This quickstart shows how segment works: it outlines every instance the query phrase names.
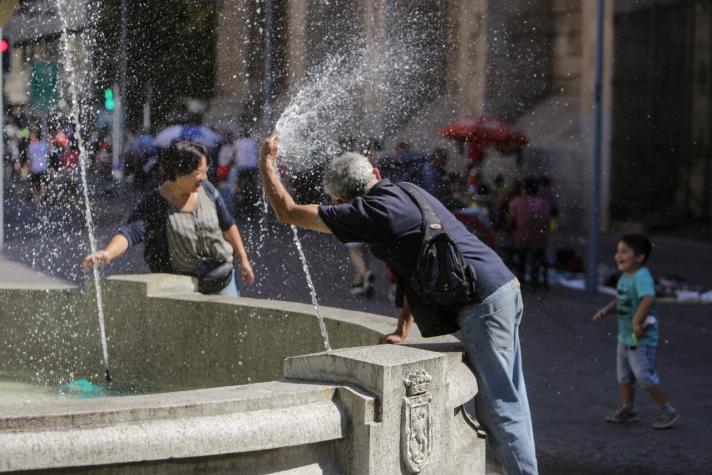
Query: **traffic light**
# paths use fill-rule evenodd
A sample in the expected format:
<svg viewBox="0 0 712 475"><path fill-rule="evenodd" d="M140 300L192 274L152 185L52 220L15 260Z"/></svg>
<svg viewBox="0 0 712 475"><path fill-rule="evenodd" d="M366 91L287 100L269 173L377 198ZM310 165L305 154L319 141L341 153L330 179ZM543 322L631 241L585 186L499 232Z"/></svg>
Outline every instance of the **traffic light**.
<svg viewBox="0 0 712 475"><path fill-rule="evenodd" d="M107 88L104 90L104 94L105 100L104 105L106 110L111 111L115 108L115 102L114 98L113 91L111 88Z"/></svg>
<svg viewBox="0 0 712 475"><path fill-rule="evenodd" d="M0 39L0 54L2 54L2 64L3 72L9 72L11 68L12 58L12 52L11 43L10 38L4 37Z"/></svg>

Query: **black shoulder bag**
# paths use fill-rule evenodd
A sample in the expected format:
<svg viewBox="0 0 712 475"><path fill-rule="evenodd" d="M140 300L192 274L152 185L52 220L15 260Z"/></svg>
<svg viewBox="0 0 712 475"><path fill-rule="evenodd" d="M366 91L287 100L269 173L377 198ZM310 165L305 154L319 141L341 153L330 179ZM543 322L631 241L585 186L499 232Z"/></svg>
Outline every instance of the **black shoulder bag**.
<svg viewBox="0 0 712 475"><path fill-rule="evenodd" d="M418 187L410 183L404 182L398 184L417 204L423 216L423 237L419 252L415 271L409 282L413 290L421 296L426 304L443 306L452 309L458 309L474 303L476 296L475 291L477 278L474 268L466 262L456 243L452 239L444 228L442 223Z"/></svg>
<svg viewBox="0 0 712 475"><path fill-rule="evenodd" d="M204 294L214 294L219 292L225 288L232 281L234 266L232 261L220 262L211 260L209 261L203 261L198 267L195 274L198 279L198 291ZM219 191L213 186L209 182L205 182L203 186L210 197L216 202L220 197Z"/></svg>

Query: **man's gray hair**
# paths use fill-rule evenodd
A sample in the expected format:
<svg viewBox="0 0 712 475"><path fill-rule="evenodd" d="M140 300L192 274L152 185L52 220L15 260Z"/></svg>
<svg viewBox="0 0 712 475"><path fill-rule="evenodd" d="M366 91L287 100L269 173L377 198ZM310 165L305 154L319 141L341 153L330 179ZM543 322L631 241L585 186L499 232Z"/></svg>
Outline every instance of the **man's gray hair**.
<svg viewBox="0 0 712 475"><path fill-rule="evenodd" d="M338 199L349 202L359 196L364 196L377 181L376 177L373 174L373 167L366 156L353 152L348 152L332 160L324 176L324 187L326 192L334 199Z"/></svg>

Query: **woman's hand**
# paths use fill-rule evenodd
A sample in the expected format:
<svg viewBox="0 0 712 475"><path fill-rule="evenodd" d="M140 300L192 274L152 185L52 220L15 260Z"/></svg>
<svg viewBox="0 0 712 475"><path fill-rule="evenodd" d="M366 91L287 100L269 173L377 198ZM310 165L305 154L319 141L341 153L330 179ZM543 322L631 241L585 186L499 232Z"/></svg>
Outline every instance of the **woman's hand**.
<svg viewBox="0 0 712 475"><path fill-rule="evenodd" d="M279 132L275 130L270 137L264 140L261 145L260 150L260 161L264 162L267 161L274 161L277 156L279 148Z"/></svg>
<svg viewBox="0 0 712 475"><path fill-rule="evenodd" d="M82 265L85 270L91 270L94 265L95 260L99 267L110 262L111 258L110 254L105 250L99 250L94 254L94 258L92 258L92 254L89 254L82 259Z"/></svg>
<svg viewBox="0 0 712 475"><path fill-rule="evenodd" d="M254 283L255 279L253 270L248 260L246 259L241 260L239 265L240 269L241 277L242 282L246 284L246 285L250 285Z"/></svg>

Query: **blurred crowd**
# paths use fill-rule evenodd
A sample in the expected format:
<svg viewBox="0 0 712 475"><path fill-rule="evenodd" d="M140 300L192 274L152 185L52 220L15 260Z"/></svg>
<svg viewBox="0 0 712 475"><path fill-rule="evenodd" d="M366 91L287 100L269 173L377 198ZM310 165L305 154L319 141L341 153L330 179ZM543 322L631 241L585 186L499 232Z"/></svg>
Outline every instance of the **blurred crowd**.
<svg viewBox="0 0 712 475"><path fill-rule="evenodd" d="M40 123L25 118L8 115L5 119L3 132L4 146L3 160L5 188L11 189L24 183L29 183L29 197L35 203L52 203L62 196L68 196L78 191L80 179L80 141L73 123L61 119L47 120ZM111 143L96 130L84 139L83 143L90 161L89 166L90 172L109 181L112 174Z"/></svg>
<svg viewBox="0 0 712 475"><path fill-rule="evenodd" d="M559 211L556 192L548 176L519 178L500 174L490 177L480 176L476 162L461 160L452 160L447 149L436 148L427 153L415 150L406 141L400 141L388 152L378 138L360 142L348 137L338 140L337 154L353 150L366 155L383 176L394 182L407 181L417 184L437 198L472 232L497 251L515 272L522 283L534 289L548 288L547 267L553 259L547 248L550 233L555 231ZM73 123L58 118L41 124L8 115L4 125L4 162L6 187L28 182L28 198L35 203L53 203L59 195L74 196L79 187L80 144ZM205 145L209 152L209 179L216 185L229 209L238 219L251 219L263 212L258 167L258 141L247 128L237 132L185 125L173 127L176 139L189 136ZM113 160L111 135L107 129L94 129L85 134L82 141L86 154L88 172L107 194L119 179L141 190L148 190L160 184L161 179L157 164L161 134L156 137L147 133L129 132L118 158ZM282 170L297 201L314 202L326 199L320 195L323 167L329 156L325 153L317 154L303 170ZM357 243L347 247L354 273L351 292L355 295L373 295L374 286L366 247ZM391 294L395 286L389 285Z"/></svg>
<svg viewBox="0 0 712 475"><path fill-rule="evenodd" d="M468 159L462 169L457 168L458 161L451 161L449 152L443 148L435 148L428 154L415 150L405 141L398 142L391 151L386 151L379 140L371 139L360 148L355 141L347 138L340 141L340 152L353 151L364 153L380 171L382 176L394 182L407 181L417 184L437 198L472 232L484 242L495 249L515 272L522 283L535 290L548 289L548 267L553 259L547 248L550 233L556 230L559 211L556 192L549 176L529 176L521 180L514 176L496 175L490 178L479 175L478 168ZM373 275L368 264L368 253L365 246L357 244L347 246L354 273L351 291L353 295L373 295ZM389 278L389 295L392 299L395 288L393 276L387 271Z"/></svg>

